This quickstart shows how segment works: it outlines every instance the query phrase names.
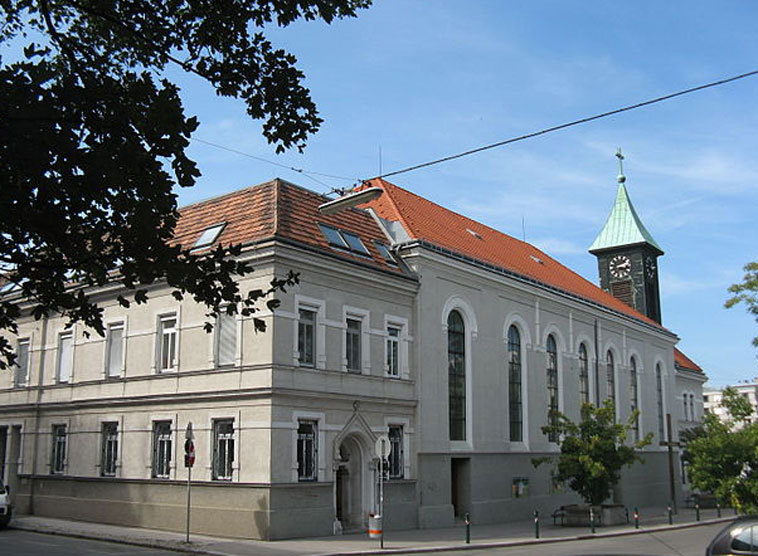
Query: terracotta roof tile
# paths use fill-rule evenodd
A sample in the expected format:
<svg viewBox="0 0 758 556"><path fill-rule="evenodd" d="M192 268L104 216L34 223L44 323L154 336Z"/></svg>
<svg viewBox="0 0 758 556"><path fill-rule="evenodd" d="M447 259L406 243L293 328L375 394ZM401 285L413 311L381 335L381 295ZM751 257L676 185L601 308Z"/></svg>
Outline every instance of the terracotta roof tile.
<svg viewBox="0 0 758 556"><path fill-rule="evenodd" d="M381 179L374 179L364 186L380 186L386 193L367 204L381 217L387 220L400 222L411 238L426 241L435 245L502 268L607 307L663 329L660 325L566 267L535 247L452 211Z"/></svg>
<svg viewBox="0 0 758 556"><path fill-rule="evenodd" d="M350 209L328 216L318 213L318 206L330 199L324 196L279 179L274 180L184 207L179 210L180 216L175 231L175 242L191 248L206 228L226 222L225 227L213 245L250 244L264 239L281 238L319 249L347 260L355 261L398 273L405 273L400 267L387 263L375 245L375 241L388 245L388 240L371 215L364 210ZM319 222L359 236L371 255L361 256L345 250L334 249L329 245L318 227Z"/></svg>
<svg viewBox="0 0 758 556"><path fill-rule="evenodd" d="M674 360L675 366L685 369L698 372L703 372L702 368L695 363L682 352L678 349L674 347Z"/></svg>

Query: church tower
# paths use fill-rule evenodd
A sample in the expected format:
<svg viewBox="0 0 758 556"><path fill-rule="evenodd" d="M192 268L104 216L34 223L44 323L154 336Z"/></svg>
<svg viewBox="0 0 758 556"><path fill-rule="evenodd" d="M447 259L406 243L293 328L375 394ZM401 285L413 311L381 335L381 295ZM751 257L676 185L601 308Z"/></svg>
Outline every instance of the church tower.
<svg viewBox="0 0 758 556"><path fill-rule="evenodd" d="M631 202L625 186L626 179L623 173L623 156L620 149L616 152L619 162L618 185L616 199L612 210L603 228L589 248L589 252L597 257L600 282L600 287L658 323L661 323L661 317L657 258L664 253L642 223Z"/></svg>

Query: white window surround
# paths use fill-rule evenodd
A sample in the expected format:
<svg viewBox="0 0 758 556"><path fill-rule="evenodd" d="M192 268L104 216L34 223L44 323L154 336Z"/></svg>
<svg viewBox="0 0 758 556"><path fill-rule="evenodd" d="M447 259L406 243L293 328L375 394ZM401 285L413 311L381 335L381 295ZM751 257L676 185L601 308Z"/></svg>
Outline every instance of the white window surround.
<svg viewBox="0 0 758 556"><path fill-rule="evenodd" d="M621 419L620 402L620 368L628 367L628 363L624 362L621 357L621 353L613 341L607 340L604 345L603 350L603 356L601 360L603 363L602 369L606 372L600 373L605 380L606 388L606 395L602 402L609 398L607 390L607 354L609 350L612 353L614 366L614 389L613 398L615 401L615 413L617 422Z"/></svg>
<svg viewBox="0 0 758 556"><path fill-rule="evenodd" d="M542 341L539 347L539 351L545 354L545 364L547 361L547 339L552 334L556 342L557 356L558 394L559 412L565 413L565 399L564 376L564 362L567 352L566 348L567 344L562 333L556 324L551 322L544 327L542 333Z"/></svg>
<svg viewBox="0 0 758 556"><path fill-rule="evenodd" d="M103 369L103 375L105 379L123 378L125 376L126 364L127 341L128 333L128 325L127 316L118 318L108 319L103 322L106 330L106 336L104 340ZM119 326L120 324L122 331L121 365L119 375L109 375L109 368L110 342L111 344L110 330Z"/></svg>
<svg viewBox="0 0 758 556"><path fill-rule="evenodd" d="M501 421L506 424L506 442L510 449L516 451L525 451L529 449L529 398L528 394L529 388L529 359L528 354L532 349L532 340L528 324L521 314L515 311L507 314L503 329L503 343L504 347L503 356L505 363L506 383L506 391L503 396L504 401L509 399L507 374L508 332L512 325L518 329L521 341L521 360L522 414L522 441L512 442L508 440L509 423L507 403L503 404L505 409L505 418Z"/></svg>
<svg viewBox="0 0 758 556"><path fill-rule="evenodd" d="M347 320L352 319L360 321L361 325L361 365L360 374L367 375L371 373L370 342L371 331L370 328L370 311L352 306L343 305L342 316L342 326L343 330L342 337L341 362L341 371L348 372L346 352L347 344Z"/></svg>
<svg viewBox="0 0 758 556"><path fill-rule="evenodd" d="M389 369L387 365L387 349L388 327L395 327L400 329L398 352L399 350L398 360L398 376L394 378L408 379L410 375L409 368L409 350L408 319L392 315L385 314L384 321L384 328L381 334L385 340L384 345L383 367L385 376L389 376Z"/></svg>
<svg viewBox="0 0 758 556"><path fill-rule="evenodd" d="M55 348L56 352L55 361L55 371L54 380L56 384L72 384L74 381L74 370L76 347L76 326L66 329L60 329L57 334ZM71 340L71 345L70 354L68 354L66 363L61 360L62 355L61 350L61 344L63 339L69 337ZM62 369L61 364L68 365L68 376L65 380L61 380L60 373Z"/></svg>
<svg viewBox="0 0 758 556"><path fill-rule="evenodd" d="M390 426L402 426L403 432L403 449L404 453L403 464L403 480L412 479L411 468L411 460L413 459L410 451L411 443L410 439L414 432L410 425L410 420L406 418L390 417L385 417L384 420L385 425L382 431L373 430L376 434L387 434Z"/></svg>
<svg viewBox="0 0 758 556"><path fill-rule="evenodd" d="M228 411L210 412L205 436L207 445L206 476L205 480L213 481L213 470L214 438L214 422L221 420L233 420L233 428L235 437L234 450L234 461L232 465L233 472L231 480L227 481L214 481L215 482L240 482L240 472L241 464L240 460L241 432L241 411ZM198 449L198 443L203 431L195 428L195 436L196 452ZM180 430L186 429L186 421L183 426ZM196 426L201 423L192 423ZM198 469L196 464L194 469Z"/></svg>
<svg viewBox="0 0 758 556"><path fill-rule="evenodd" d="M15 365L12 370L13 376L12 380L14 388L22 388L28 386L30 382L32 363L32 354L33 338L31 333L27 336L19 337L16 341L16 347L15 352L18 357L21 345L26 345L26 350L25 375L23 381L17 380L18 375L18 358Z"/></svg>
<svg viewBox="0 0 758 556"><path fill-rule="evenodd" d="M124 445L124 430L123 415L110 414L106 415L101 415L98 420L98 427L97 431L98 439L98 449L95 467L98 478L103 479L120 477L122 466L122 460ZM100 472L102 463L103 443L104 438L103 431L103 423L117 423L118 428L117 431L118 442L116 466L115 475L103 477Z"/></svg>
<svg viewBox="0 0 758 556"><path fill-rule="evenodd" d="M473 342L478 338L478 327L474 311L468 302L458 295L453 295L445 303L441 317L441 352L444 356L444 368L447 368L448 346L448 317L451 311L455 310L459 312L464 322L465 330L465 361L466 383L466 441L449 441L450 450L465 451L472 450L474 446L473 439L473 392L472 383L473 365L472 358ZM449 420L449 412L445 412Z"/></svg>
<svg viewBox="0 0 758 556"><path fill-rule="evenodd" d="M300 482L298 476L297 446L299 421L312 421L316 423L317 433L317 480L313 482L322 482L331 480L331 477L326 477L326 444L325 431L328 427L325 424L325 414L320 412L314 412L296 411L292 413L291 430L291 470L292 482L296 483Z"/></svg>
<svg viewBox="0 0 758 556"><path fill-rule="evenodd" d="M183 468L184 433L185 429L178 430L178 414L174 413L157 413L149 415L146 429L150 435L147 462L145 467L146 473L144 478L152 480L153 454L153 423L157 421L170 421L173 444L172 449L170 468L170 480L177 479L177 470L180 466L177 462L177 457L182 457L181 467ZM196 436L197 438L197 431L195 431Z"/></svg>
<svg viewBox="0 0 758 556"><path fill-rule="evenodd" d="M154 319L155 327L153 333L154 340L152 365L151 368L152 374L165 374L175 372L180 368L181 344L181 307L178 305L173 308L167 308L154 313ZM169 369L161 369L159 362L162 347L161 320L173 316L176 320L175 328L176 332L174 366Z"/></svg>
<svg viewBox="0 0 758 556"><path fill-rule="evenodd" d="M316 312L315 343L315 363L314 367L308 366L302 366L306 369L320 369L322 370L326 368L326 333L325 300L313 298L295 294L295 308L293 320L293 366L299 366L298 331L299 315L300 309L309 310ZM344 346L343 353L340 360L344 357Z"/></svg>

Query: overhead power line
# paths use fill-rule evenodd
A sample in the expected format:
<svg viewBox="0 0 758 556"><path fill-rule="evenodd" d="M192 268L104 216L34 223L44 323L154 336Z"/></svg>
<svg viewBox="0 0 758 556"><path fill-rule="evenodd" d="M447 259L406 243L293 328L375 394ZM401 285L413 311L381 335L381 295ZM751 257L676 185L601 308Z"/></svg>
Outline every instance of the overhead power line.
<svg viewBox="0 0 758 556"><path fill-rule="evenodd" d="M702 85L690 88L627 106L551 127L476 148L452 155L382 174L371 179L384 178L401 174L449 161L484 151L567 128L596 120L657 103L684 95L725 84L752 76L758 75L758 69L749 72L729 77Z"/></svg>

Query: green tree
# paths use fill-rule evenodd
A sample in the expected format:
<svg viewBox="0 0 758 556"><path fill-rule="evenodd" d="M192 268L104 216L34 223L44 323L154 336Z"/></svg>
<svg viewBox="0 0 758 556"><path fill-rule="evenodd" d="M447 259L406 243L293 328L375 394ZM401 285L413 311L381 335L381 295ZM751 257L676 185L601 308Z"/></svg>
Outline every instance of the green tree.
<svg viewBox="0 0 758 556"><path fill-rule="evenodd" d="M208 308L209 319L230 302L228 312L254 313L257 300L295 280L293 275L273 282L269 291L240 292L237 278L253 270L235 258L240 247L221 245L208 254L198 254L171 241L178 216L174 186L191 187L201 172L184 152L199 121L184 114L178 87L165 76L172 65L202 78L220 95L243 100L250 118L263 120L262 133L278 152L291 148L303 149L307 138L322 124L293 55L274 47L264 32L271 25L286 26L299 19L331 21L353 16L371 0L112 0L0 0L0 45L23 49L23 55L10 62L0 60L0 221L0 286L15 285L15 291L0 295L0 369L15 360L6 334L16 332L21 302L28 303L35 318L57 313L103 333L102 313L89 292L115 280L122 286L121 305L147 300L146 286L161 280L169 285L178 299L188 295Z"/></svg>
<svg viewBox="0 0 758 556"><path fill-rule="evenodd" d="M587 504L600 505L610 497L612 489L619 481L622 468L642 460L637 451L651 442L652 434L629 445L625 443L633 432L634 424L639 414L638 410L632 413L626 423L616 423L615 410L612 400L606 400L602 406L596 408L593 404L585 403L581 409L581 419L579 423L575 423L559 412L556 424L542 427L542 432L547 435L553 433L557 436L560 447L560 454L557 458L555 478L560 481L566 481L571 489L578 493ZM550 457L532 459L535 467L555 459Z"/></svg>
<svg viewBox="0 0 758 556"><path fill-rule="evenodd" d="M727 418L723 420L713 414L706 414L702 426L683 435L684 448L683 457L688 466L690 480L693 487L699 491L713 493L723 502L730 503L742 513L758 513L758 423L753 422L755 415L750 403L733 388L724 389L721 405L726 409Z"/></svg>
<svg viewBox="0 0 758 556"><path fill-rule="evenodd" d="M740 303L744 303L749 313L755 316L758 322L758 262L750 262L744 266L745 275L742 283L734 284L730 286L728 290L735 295L725 302L725 307L730 308ZM752 339L752 344L758 348L758 335Z"/></svg>

